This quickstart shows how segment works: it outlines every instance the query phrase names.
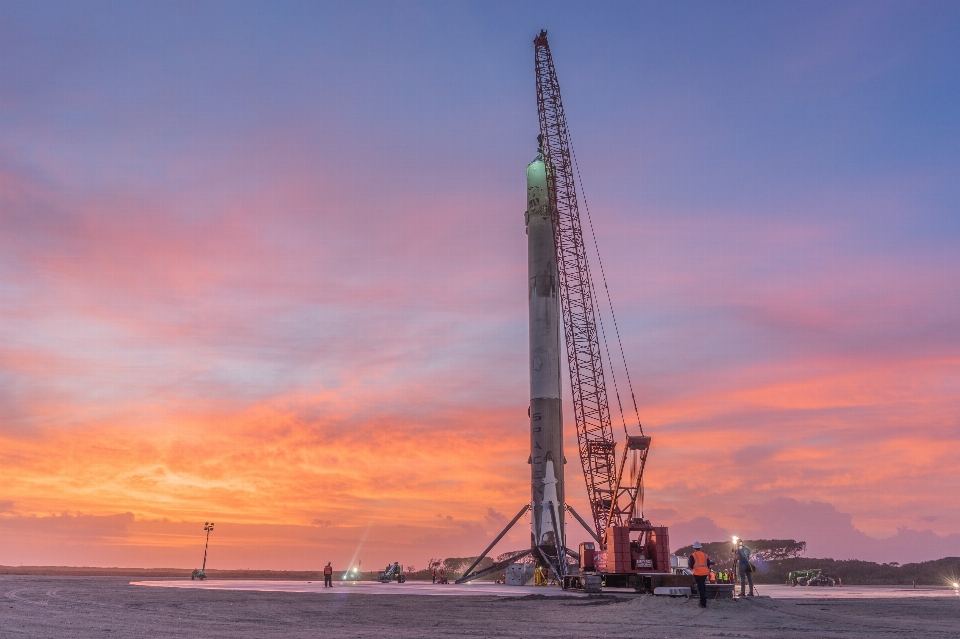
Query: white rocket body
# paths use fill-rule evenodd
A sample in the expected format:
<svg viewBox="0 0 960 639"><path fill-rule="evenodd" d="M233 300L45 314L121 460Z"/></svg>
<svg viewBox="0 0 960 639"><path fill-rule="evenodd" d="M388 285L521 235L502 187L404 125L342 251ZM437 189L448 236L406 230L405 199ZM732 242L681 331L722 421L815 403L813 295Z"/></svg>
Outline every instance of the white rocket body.
<svg viewBox="0 0 960 639"><path fill-rule="evenodd" d="M532 544L555 545L553 525L549 507L552 502L562 544L564 540L564 464L561 404L560 363L560 314L557 261L547 187L547 166L540 152L536 159L526 167L528 207L525 214L528 243L528 262L531 450L530 459L532 483Z"/></svg>

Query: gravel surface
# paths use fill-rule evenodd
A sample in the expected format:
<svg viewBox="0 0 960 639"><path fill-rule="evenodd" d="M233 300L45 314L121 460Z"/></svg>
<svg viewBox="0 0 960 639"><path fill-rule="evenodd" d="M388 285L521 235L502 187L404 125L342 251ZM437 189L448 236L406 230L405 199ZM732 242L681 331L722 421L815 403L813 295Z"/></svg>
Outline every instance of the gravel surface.
<svg viewBox="0 0 960 639"><path fill-rule="evenodd" d="M0 638L16 638L169 637L241 638L303 637L509 637L516 636L571 637L805 637L959 637L960 601L956 596L804 599L772 599L765 597L712 603L706 611L698 608L695 601L646 596L546 597L536 594L520 597L460 595L454 596L362 594L335 587L333 592L287 592L134 586L129 579L110 577L62 577L0 576Z"/></svg>

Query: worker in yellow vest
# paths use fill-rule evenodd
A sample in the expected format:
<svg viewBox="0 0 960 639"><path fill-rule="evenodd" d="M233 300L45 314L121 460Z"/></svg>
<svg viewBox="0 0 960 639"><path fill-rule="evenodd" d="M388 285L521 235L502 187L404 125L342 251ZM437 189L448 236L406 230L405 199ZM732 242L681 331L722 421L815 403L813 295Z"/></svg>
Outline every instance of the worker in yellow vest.
<svg viewBox="0 0 960 639"><path fill-rule="evenodd" d="M688 560L688 566L692 571L696 584L700 599L699 607L707 608L706 599L706 583L711 571L710 567L713 563L702 549L700 542L696 541L693 546L694 551Z"/></svg>

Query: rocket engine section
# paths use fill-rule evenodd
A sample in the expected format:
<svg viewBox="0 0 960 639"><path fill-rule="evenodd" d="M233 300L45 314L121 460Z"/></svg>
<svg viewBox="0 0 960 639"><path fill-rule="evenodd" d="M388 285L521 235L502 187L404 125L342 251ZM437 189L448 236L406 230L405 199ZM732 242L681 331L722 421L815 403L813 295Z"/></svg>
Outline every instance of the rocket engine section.
<svg viewBox="0 0 960 639"><path fill-rule="evenodd" d="M532 545L565 548L564 515L564 463L561 407L560 358L560 318L557 259L548 193L547 178L548 167L541 149L536 159L526 167L527 191L526 230L528 237L530 395L530 414L532 498ZM557 545L556 534L560 537Z"/></svg>

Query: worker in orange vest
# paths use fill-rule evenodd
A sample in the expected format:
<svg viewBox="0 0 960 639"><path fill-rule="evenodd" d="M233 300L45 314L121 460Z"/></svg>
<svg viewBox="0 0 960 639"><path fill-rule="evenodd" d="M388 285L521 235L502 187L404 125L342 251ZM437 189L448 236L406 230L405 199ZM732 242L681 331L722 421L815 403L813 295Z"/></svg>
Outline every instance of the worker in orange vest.
<svg viewBox="0 0 960 639"><path fill-rule="evenodd" d="M324 579L324 583L325 587L332 587L332 566L330 561L323 569Z"/></svg>
<svg viewBox="0 0 960 639"><path fill-rule="evenodd" d="M710 575L710 567L713 563L702 549L700 542L696 541L693 546L694 551L688 560L688 566L691 570L695 579L700 599L699 607L707 608L706 599L706 584L707 580Z"/></svg>

